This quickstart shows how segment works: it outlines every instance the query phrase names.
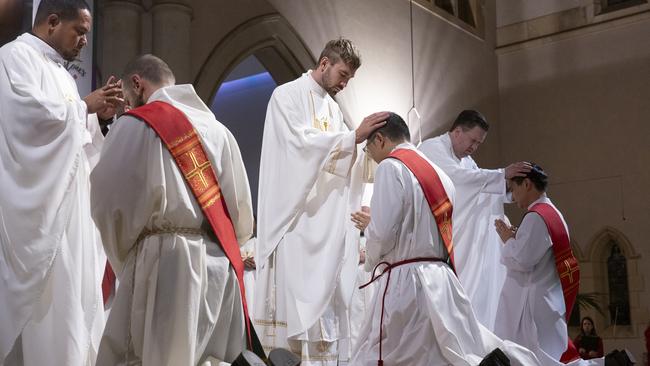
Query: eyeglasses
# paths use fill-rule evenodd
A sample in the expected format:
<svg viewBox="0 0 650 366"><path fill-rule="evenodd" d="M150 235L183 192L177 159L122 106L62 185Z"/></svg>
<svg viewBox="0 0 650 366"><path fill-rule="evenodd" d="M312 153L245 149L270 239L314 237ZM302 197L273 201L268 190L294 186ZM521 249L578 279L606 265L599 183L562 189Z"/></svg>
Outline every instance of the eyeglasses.
<svg viewBox="0 0 650 366"><path fill-rule="evenodd" d="M375 139L373 135L372 138L366 140L366 144L362 149L364 153L369 153L369 146Z"/></svg>

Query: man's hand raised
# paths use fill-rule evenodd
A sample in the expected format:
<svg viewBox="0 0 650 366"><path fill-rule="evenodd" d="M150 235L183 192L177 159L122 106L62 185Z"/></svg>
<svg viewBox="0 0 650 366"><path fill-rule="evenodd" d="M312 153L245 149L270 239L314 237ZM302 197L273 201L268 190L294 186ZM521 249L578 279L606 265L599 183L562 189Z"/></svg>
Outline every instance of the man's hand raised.
<svg viewBox="0 0 650 366"><path fill-rule="evenodd" d="M356 130L356 143L358 144L366 140L371 133L375 130L385 125L386 119L390 116L390 112L377 112L365 117L361 123Z"/></svg>
<svg viewBox="0 0 650 366"><path fill-rule="evenodd" d="M121 80L118 80L112 75L104 86L92 92L83 99L87 105L88 113L103 113L99 117L104 119L112 112L123 107L124 103Z"/></svg>

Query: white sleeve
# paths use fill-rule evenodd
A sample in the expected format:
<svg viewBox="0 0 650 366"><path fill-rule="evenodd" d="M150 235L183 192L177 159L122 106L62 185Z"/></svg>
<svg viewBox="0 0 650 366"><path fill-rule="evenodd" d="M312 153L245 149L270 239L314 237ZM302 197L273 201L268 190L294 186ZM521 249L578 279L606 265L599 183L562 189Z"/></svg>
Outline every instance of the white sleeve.
<svg viewBox="0 0 650 366"><path fill-rule="evenodd" d="M224 145L224 149L221 153L221 168L217 178L222 190L225 194L224 198L234 227L238 242L242 246L250 239L253 233L253 222L252 201L249 183L239 147L232 133L227 128L223 128L226 132L226 142Z"/></svg>
<svg viewBox="0 0 650 366"><path fill-rule="evenodd" d="M300 105L300 101L293 100L294 94L281 89L276 89L269 103L267 114L275 117L279 124L288 127L288 138L285 140L287 144L286 148L290 151L295 151L297 156L319 156L321 160L321 170L338 176L345 177L349 175L352 166L356 160L356 136L355 131L341 131L325 132L313 127L311 121L305 121L295 106Z"/></svg>
<svg viewBox="0 0 650 366"><path fill-rule="evenodd" d="M367 230L366 255L366 263L365 268L370 271L379 262L381 258L394 249L398 240L399 230L402 223L401 220L404 216L405 207L404 198L405 194L404 183L401 178L399 168L390 162L386 161L378 166L371 204L371 220Z"/></svg>
<svg viewBox="0 0 650 366"><path fill-rule="evenodd" d="M528 213L524 218L514 238L509 239L501 248L501 263L505 265L509 269L521 272L528 272L532 271L546 253L552 246L552 242L546 225L541 217L535 213Z"/></svg>
<svg viewBox="0 0 650 366"><path fill-rule="evenodd" d="M422 144L419 149L433 162L441 168L452 180L456 187L466 191L469 190L479 193L483 193L505 195L506 189L505 173L503 169L483 169L479 168L470 157L464 158L469 160L470 167L464 167L451 157L448 152L442 150L440 144L431 142Z"/></svg>

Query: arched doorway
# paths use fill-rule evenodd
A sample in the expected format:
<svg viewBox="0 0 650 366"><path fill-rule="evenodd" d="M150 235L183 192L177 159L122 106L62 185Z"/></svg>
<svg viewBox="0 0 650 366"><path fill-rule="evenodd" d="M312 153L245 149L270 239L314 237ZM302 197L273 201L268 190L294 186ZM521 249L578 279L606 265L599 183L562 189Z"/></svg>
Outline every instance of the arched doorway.
<svg viewBox="0 0 650 366"><path fill-rule="evenodd" d="M237 140L245 163L253 198L254 211L256 211L260 155L266 108L272 92L276 86L295 79L315 64L314 58L290 24L280 14L270 14L250 19L237 27L223 38L214 48L200 70L194 84L196 91L210 106L217 119L229 128Z"/></svg>
<svg viewBox="0 0 650 366"><path fill-rule="evenodd" d="M264 122L267 105L273 91L277 85L269 73L254 55L250 55L232 70L221 84L210 104L210 108L218 120L225 124L233 134L238 142L244 163L246 167L252 194L254 212L256 212L257 194L259 167Z"/></svg>

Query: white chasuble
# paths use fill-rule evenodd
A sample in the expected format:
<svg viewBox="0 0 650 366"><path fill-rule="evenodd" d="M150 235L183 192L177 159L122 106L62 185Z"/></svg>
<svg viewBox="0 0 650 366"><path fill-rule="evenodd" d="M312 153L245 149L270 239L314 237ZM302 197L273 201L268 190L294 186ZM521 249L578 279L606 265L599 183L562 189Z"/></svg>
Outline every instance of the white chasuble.
<svg viewBox="0 0 650 366"><path fill-rule="evenodd" d="M80 99L74 81L65 68L63 58L51 47L35 36L25 33L0 49L0 246L0 365L93 365L104 324L101 284L105 263L105 257L99 235L91 217L89 175L103 139L95 115L87 115L86 104Z"/></svg>
<svg viewBox="0 0 650 366"><path fill-rule="evenodd" d="M478 320L489 329L493 331L498 303L498 297L504 282L506 269L500 262L500 240L494 228L494 219L505 219L503 204L507 201L505 175L502 169L496 170L480 169L469 155L459 160L454 154L449 134L445 134L424 141L419 148L424 154L450 177L456 188L457 199L453 211L453 239L456 267L459 279L471 301Z"/></svg>
<svg viewBox="0 0 650 366"><path fill-rule="evenodd" d="M298 79L276 88L269 102L265 124L261 160L258 211L258 236L255 254L258 271L255 295L255 325L265 348L282 347L289 348L303 357L303 365L312 362L338 362L338 341L350 337L347 311L355 281L358 258L358 244L359 232L350 220L350 214L360 209L364 159L355 142L355 132L347 129L337 103L314 81L309 71Z"/></svg>

